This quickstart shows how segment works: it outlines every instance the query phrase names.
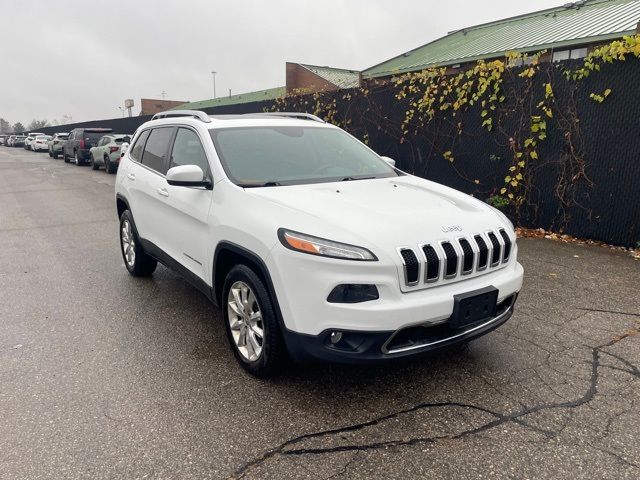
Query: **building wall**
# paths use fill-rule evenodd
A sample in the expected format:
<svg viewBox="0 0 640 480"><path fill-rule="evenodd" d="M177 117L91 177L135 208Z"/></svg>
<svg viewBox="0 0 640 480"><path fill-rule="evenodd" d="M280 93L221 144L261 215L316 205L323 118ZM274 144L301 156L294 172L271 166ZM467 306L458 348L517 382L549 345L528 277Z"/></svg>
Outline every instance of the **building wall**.
<svg viewBox="0 0 640 480"><path fill-rule="evenodd" d="M141 110L139 115L151 115L176 107L188 102L186 101L163 100L161 99L141 99Z"/></svg>
<svg viewBox="0 0 640 480"><path fill-rule="evenodd" d="M300 65L296 63L286 62L286 91L287 95L298 93L311 93L323 91L337 91L339 87L331 83Z"/></svg>

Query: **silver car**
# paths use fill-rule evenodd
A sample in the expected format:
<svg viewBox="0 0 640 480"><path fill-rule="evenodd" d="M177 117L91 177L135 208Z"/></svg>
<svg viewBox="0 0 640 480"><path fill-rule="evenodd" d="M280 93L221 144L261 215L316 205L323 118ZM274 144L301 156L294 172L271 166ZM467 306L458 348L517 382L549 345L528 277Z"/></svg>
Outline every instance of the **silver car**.
<svg viewBox="0 0 640 480"><path fill-rule="evenodd" d="M59 154L61 154L63 149L64 143L67 139L70 133L59 132L54 134L52 138L48 143L48 148L49 156L57 160Z"/></svg>

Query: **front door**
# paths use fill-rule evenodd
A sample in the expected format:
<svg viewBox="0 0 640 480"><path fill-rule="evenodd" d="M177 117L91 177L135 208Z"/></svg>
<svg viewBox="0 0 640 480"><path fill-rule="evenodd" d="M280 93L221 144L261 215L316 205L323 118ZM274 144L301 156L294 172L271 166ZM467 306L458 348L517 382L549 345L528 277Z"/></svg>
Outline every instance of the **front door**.
<svg viewBox="0 0 640 480"><path fill-rule="evenodd" d="M207 281L211 266L207 257L208 248L211 242L208 222L209 212L212 204L213 192L201 187L185 187L169 185L165 183L167 194L165 201L165 208L162 215L162 235L166 239L167 253L175 260L202 279ZM210 166L203 145L197 132L187 127L179 127L176 133L169 159L169 168L184 165L196 165L202 169L205 177L212 181Z"/></svg>

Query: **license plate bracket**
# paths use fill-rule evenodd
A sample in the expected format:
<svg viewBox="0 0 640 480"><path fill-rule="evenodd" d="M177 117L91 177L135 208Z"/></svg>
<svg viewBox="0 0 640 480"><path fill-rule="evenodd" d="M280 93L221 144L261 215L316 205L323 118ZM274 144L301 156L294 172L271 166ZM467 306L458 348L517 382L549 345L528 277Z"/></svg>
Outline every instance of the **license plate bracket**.
<svg viewBox="0 0 640 480"><path fill-rule="evenodd" d="M454 307L452 315L449 320L449 324L453 328L459 329L478 322L489 319L495 316L498 294L498 290L494 287L490 286L482 289L457 295L454 295Z"/></svg>

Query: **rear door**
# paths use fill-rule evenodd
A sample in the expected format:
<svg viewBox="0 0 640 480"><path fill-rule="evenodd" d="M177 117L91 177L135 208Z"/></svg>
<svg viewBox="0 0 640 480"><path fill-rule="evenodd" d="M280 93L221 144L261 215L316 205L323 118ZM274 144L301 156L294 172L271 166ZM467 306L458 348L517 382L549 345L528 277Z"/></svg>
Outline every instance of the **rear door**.
<svg viewBox="0 0 640 480"><path fill-rule="evenodd" d="M161 210L159 219L163 237L166 241L166 252L175 260L202 279L206 281L209 269L207 255L210 238L209 234L208 217L213 197L213 191L200 187L184 187L167 185L165 180L167 195L164 199L164 206ZM169 156L169 168L184 165L197 165L203 170L204 176L213 182L208 159L202 142L197 132L190 127L178 127Z"/></svg>
<svg viewBox="0 0 640 480"><path fill-rule="evenodd" d="M139 236L162 250L167 252L167 242L163 235L163 225L161 225L162 212L168 194L165 176L167 169L168 150L176 128L170 127L158 127L149 131L142 152L132 152L132 157L140 157L133 161L126 174L125 182L129 185L131 208ZM140 140L137 140L134 150L138 148Z"/></svg>

